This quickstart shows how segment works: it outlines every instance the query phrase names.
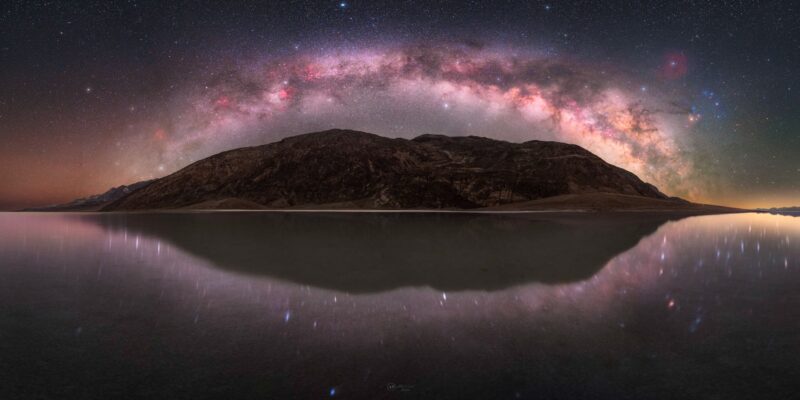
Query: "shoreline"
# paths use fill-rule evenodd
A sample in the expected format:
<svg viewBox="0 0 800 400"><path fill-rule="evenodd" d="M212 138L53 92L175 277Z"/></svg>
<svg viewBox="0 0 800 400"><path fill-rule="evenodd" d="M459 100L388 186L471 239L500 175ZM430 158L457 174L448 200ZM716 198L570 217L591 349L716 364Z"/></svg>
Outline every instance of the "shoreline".
<svg viewBox="0 0 800 400"><path fill-rule="evenodd" d="M493 215L516 214L571 214L594 215L619 214L667 214L704 215L746 213L766 213L755 210L740 209L720 210L694 209L609 209L605 210L587 209L560 209L538 210L481 210L413 209L276 209L193 209L178 208L174 209L157 209L112 211L90 210L66 210L52 211L36 210L0 211L0 213L33 213L50 214L59 213L82 214L136 214L205 213L328 213L355 214L366 213L403 214L482 214Z"/></svg>

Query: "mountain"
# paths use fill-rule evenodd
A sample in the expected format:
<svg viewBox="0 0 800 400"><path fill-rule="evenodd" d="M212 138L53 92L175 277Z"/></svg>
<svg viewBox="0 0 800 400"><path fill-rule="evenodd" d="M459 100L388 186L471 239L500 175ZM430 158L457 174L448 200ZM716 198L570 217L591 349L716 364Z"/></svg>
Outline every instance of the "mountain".
<svg viewBox="0 0 800 400"><path fill-rule="evenodd" d="M168 176L159 179L103 207L104 211L189 208L202 209L286 209L476 209L490 207L513 209L513 204L523 204L557 196L572 195L581 200L584 195L602 193L613 198L624 196L623 209L638 201L656 204L655 208L685 209L690 203L664 195L654 186L642 181L632 173L612 165L577 145L542 141L512 143L479 137L451 137L436 135L423 135L411 140L393 139L358 131L336 129L291 137L270 144L227 151L196 162Z"/></svg>
<svg viewBox="0 0 800 400"><path fill-rule="evenodd" d="M101 194L89 196L90 197L82 198L67 203L27 209L22 211L93 211L98 210L109 203L119 199L129 194L134 191L144 187L155 181L153 180L148 180L126 185L122 185L111 189Z"/></svg>
<svg viewBox="0 0 800 400"><path fill-rule="evenodd" d="M770 213L775 214L791 215L794 216L800 215L800 206L796 206L794 207L775 207L767 209L758 209L757 211Z"/></svg>

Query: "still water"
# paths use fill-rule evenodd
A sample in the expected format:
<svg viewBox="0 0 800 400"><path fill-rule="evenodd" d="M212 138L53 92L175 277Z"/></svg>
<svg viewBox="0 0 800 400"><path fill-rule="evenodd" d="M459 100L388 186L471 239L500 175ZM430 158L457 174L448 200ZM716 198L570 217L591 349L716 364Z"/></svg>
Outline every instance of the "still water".
<svg viewBox="0 0 800 400"><path fill-rule="evenodd" d="M629 215L293 213L57 214L0 213L0 399L105 399L136 398L183 399L326 399L550 399L792 398L800 386L800 217L748 214L687 217L639 214Z"/></svg>

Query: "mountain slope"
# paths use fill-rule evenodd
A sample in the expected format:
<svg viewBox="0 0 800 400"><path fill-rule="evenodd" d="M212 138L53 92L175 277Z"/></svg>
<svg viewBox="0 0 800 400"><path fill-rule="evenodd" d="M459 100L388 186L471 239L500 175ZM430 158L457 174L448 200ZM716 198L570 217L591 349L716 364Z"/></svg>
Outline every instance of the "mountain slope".
<svg viewBox="0 0 800 400"><path fill-rule="evenodd" d="M416 209L473 209L529 201L561 195L595 193L608 193L667 200L667 196L629 172L609 164L580 146L553 142L531 141L518 144L478 137L454 137L424 135L411 140L387 138L367 133L347 130L330 130L291 137L271 144L228 151L199 161L107 205L103 210L124 210L194 208L218 208L217 204L246 204L250 208L315 208Z"/></svg>
<svg viewBox="0 0 800 400"><path fill-rule="evenodd" d="M138 182L128 185L122 185L111 189L101 194L89 196L89 197L77 199L67 203L26 209L22 211L92 211L97 210L108 204L152 183L152 180Z"/></svg>

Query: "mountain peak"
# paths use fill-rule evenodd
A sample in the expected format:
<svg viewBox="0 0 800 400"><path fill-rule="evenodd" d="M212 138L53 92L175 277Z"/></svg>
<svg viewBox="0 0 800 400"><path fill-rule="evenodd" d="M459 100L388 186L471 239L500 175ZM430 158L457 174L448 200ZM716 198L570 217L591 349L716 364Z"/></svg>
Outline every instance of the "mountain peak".
<svg viewBox="0 0 800 400"><path fill-rule="evenodd" d="M289 137L284 139L289 141L296 140L324 140L328 141L343 140L355 140L372 139L379 140L388 138L367 132L348 129L343 129L335 128L322 131L312 132Z"/></svg>

